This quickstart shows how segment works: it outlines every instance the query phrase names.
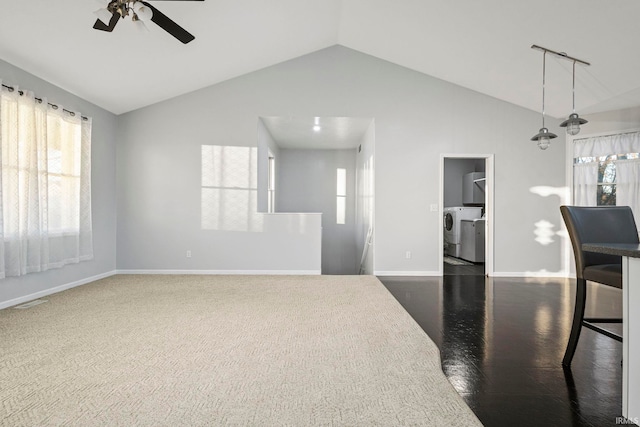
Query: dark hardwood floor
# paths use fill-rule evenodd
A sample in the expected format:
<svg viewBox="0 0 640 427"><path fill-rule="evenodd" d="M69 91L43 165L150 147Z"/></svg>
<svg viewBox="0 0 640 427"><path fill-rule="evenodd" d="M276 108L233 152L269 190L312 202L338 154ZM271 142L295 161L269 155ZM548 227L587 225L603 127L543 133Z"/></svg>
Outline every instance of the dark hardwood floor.
<svg viewBox="0 0 640 427"><path fill-rule="evenodd" d="M622 344L590 330L583 328L571 370L565 371L561 363L569 333L573 311L574 290L573 281L565 279L492 278L468 273L455 275L455 268L446 270L444 277L415 278L381 277L381 281L438 346L441 353L442 368L449 380L485 426L613 426L620 425L622 381L621 359ZM621 290L589 283L588 316L621 317Z"/></svg>

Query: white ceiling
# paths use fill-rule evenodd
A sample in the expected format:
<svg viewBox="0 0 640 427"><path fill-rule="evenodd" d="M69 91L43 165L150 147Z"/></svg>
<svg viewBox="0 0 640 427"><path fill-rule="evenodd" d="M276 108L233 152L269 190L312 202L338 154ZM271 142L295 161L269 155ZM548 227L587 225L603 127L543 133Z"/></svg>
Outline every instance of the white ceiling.
<svg viewBox="0 0 640 427"><path fill-rule="evenodd" d="M291 149L352 149L357 148L372 121L371 118L337 117L260 117L272 137L280 148ZM317 130L312 129L317 125Z"/></svg>
<svg viewBox="0 0 640 427"><path fill-rule="evenodd" d="M0 58L113 112L119 114L210 85L330 46L339 44L536 111L541 109L542 53L529 48L534 43L591 62L593 66L577 68L576 104L578 113L596 112L640 105L640 57L637 53L637 44L640 39L640 0L539 0L535 1L475 0L252 0L150 1L160 10L194 35L196 40L185 46L153 24L147 34L136 33L130 21L120 21L113 34L93 30L95 3L91 0L63 0L49 1L3 0L0 16ZM571 111L571 62L548 57L546 111L551 117L564 117Z"/></svg>

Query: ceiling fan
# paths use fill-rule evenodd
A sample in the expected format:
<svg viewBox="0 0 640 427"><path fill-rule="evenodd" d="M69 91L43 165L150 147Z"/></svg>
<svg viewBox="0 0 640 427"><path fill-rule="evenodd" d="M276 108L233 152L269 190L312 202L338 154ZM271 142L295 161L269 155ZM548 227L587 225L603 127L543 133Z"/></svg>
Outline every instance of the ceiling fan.
<svg viewBox="0 0 640 427"><path fill-rule="evenodd" d="M98 18L93 26L94 29L103 31L112 32L120 19L126 16L130 16L135 25L142 29L147 30L145 23L149 21L153 22L183 43L187 44L196 38L146 1L138 0L97 0L103 7L95 12ZM174 1L205 1L203 0L171 0Z"/></svg>

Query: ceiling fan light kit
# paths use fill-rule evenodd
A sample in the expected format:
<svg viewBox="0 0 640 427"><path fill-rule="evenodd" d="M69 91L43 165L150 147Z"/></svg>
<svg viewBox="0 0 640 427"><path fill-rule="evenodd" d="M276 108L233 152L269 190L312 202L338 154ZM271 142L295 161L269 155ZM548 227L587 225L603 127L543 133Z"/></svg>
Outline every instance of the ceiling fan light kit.
<svg viewBox="0 0 640 427"><path fill-rule="evenodd" d="M147 22L151 20L153 16L153 12L150 8L145 6L142 2L134 2L133 7L134 15L135 16L131 19L136 18L141 21Z"/></svg>
<svg viewBox="0 0 640 427"><path fill-rule="evenodd" d="M138 18L132 18L132 19L134 26L135 27L137 31L144 33L149 32L149 30L144 21Z"/></svg>
<svg viewBox="0 0 640 427"><path fill-rule="evenodd" d="M94 12L98 19L94 24L93 28L101 31L112 32L120 19L129 16L137 29L144 32L148 31L147 22L153 22L184 44L191 42L195 37L166 16L156 8L147 2L140 0L94 0L103 7ZM205 1L203 0L182 0L185 1Z"/></svg>
<svg viewBox="0 0 640 427"><path fill-rule="evenodd" d="M581 125L587 123L587 120L579 117L575 110L575 66L577 62L588 67L590 63L567 55L566 53L558 52L542 47L533 44L530 48L543 51L543 67L542 90L542 128L538 131L540 132L530 139L538 142L538 147L542 150L546 150L550 144L550 140L558 136L550 132L544 125L545 112L544 108L545 96L546 58L546 54L549 53L561 58L572 61L573 65L572 82L572 89L573 111L566 120L559 125L566 128L567 135L578 135Z"/></svg>

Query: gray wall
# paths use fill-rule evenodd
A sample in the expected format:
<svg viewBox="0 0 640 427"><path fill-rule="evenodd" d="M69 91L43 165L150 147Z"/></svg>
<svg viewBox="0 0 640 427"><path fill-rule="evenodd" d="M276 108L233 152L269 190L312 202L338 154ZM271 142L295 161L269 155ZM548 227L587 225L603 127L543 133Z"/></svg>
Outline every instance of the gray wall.
<svg viewBox="0 0 640 427"><path fill-rule="evenodd" d="M222 92L213 96L204 90L119 116L118 127L119 141L117 149L118 220L117 235L117 269L127 272L167 271L172 272L274 273L315 274L320 273L320 219L303 215L281 215L260 214L252 213L252 230L214 229L203 226L204 196L203 147L210 146L250 147L257 149L259 114L246 114L247 107L240 93L249 90L244 96L259 96L248 84L241 92L224 93L230 88L217 86ZM188 250L192 257L185 256Z"/></svg>
<svg viewBox="0 0 640 427"><path fill-rule="evenodd" d="M472 159L445 158L444 165L443 201L445 207L452 207L463 206L463 176L469 172L484 171L484 164L484 160ZM483 169L476 169L481 162L483 166Z"/></svg>
<svg viewBox="0 0 640 427"><path fill-rule="evenodd" d="M286 149L280 148L278 165L276 171L276 200L277 212L295 212L322 213L322 274L357 274L357 258L355 212L355 180L356 150L332 150ZM346 219L345 224L336 224L336 168L345 168L347 178Z"/></svg>
<svg viewBox="0 0 640 427"><path fill-rule="evenodd" d="M59 269L50 270L46 272L30 274L16 278L8 278L0 280L0 305L4 302L23 299L28 296L71 284L88 280L115 272L116 262L116 209L115 156L117 117L110 113L16 67L0 59L0 77L6 85L17 85L24 89L33 91L38 97L46 97L49 101L63 106L67 109L79 111L84 115L92 117L92 211L94 260L69 265Z"/></svg>
<svg viewBox="0 0 640 427"><path fill-rule="evenodd" d="M640 129L640 107L626 109L594 114L583 115L589 122L581 127L581 133L576 137L582 137L593 134L607 132L615 133L615 131L637 130Z"/></svg>
<svg viewBox="0 0 640 427"><path fill-rule="evenodd" d="M200 145L210 143L255 146L257 139L257 119L262 116L288 116L371 117L375 119L376 146L375 267L380 274L434 274L438 273L440 220L438 212L430 212L429 205L438 203L440 154L445 153L495 153L495 269L497 273L557 273L560 269L560 245L542 245L535 241L536 223L545 220L557 229L561 221L557 201L532 193L529 189L536 186L565 187L565 154L562 134L547 151L541 151L528 139L539 130L540 114L343 47L335 46L121 116L118 143L118 268L173 268L180 265L203 269L239 265L249 269L263 263L265 256L259 247L267 247L274 252L287 252L280 240L264 241L257 247L251 233L203 232L192 225L198 223L199 201ZM179 246L180 252L194 245L210 254L196 263L187 264L170 248ZM547 127L558 129L559 120L547 119ZM143 203L150 197L157 199L155 204ZM405 259L406 250L412 251L412 259Z"/></svg>

